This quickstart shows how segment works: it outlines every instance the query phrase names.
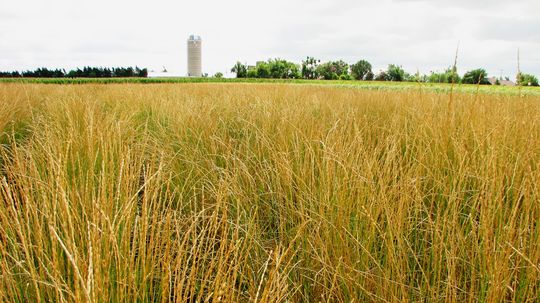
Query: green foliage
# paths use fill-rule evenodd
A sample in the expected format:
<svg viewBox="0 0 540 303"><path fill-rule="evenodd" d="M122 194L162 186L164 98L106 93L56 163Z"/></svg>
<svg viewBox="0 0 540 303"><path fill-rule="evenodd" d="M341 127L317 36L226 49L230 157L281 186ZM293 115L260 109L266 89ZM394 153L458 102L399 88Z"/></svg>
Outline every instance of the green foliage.
<svg viewBox="0 0 540 303"><path fill-rule="evenodd" d="M293 79L230 78L217 78L211 77L207 78L181 77L167 77L163 78L159 77L145 78L24 78L0 78L0 85L3 83L12 83L61 84L65 85L82 84L125 84L129 83L146 84L187 83L268 83L277 84L281 83L286 84L314 84L323 85L331 87L336 86L341 86L354 87L360 89L393 91L410 90L414 90L418 89L417 83L401 82L387 82L347 81L337 80L333 81L323 80ZM460 86L452 90L467 94L471 93L475 94L478 93L490 95L495 95L499 94L508 95L515 95L540 96L540 89L537 87L523 87L519 91L517 87L505 86L484 86L479 89L468 86ZM439 93L448 93L451 89L450 85L443 83L430 83L422 87L423 90Z"/></svg>
<svg viewBox="0 0 540 303"><path fill-rule="evenodd" d="M292 79L301 78L301 73L297 64L281 59L271 59L267 61L270 70L271 78L280 79Z"/></svg>
<svg viewBox="0 0 540 303"><path fill-rule="evenodd" d="M364 60L361 60L356 63L352 65L351 66L351 73L353 78L357 80L371 80L366 77L371 74L371 78L373 77L372 74L372 66L368 61Z"/></svg>
<svg viewBox="0 0 540 303"><path fill-rule="evenodd" d="M427 76L422 74L419 74L421 73L417 71L415 74L406 74L406 78L405 81L410 82L427 82Z"/></svg>
<svg viewBox="0 0 540 303"><path fill-rule="evenodd" d="M255 66L249 66L248 69L247 74L247 78L253 79L254 78L258 78L257 69Z"/></svg>
<svg viewBox="0 0 540 303"><path fill-rule="evenodd" d="M22 74L23 77L46 78L60 78L65 76L65 70L61 69L58 69L50 70L46 68L39 68L33 71L23 71Z"/></svg>
<svg viewBox="0 0 540 303"><path fill-rule="evenodd" d="M412 76L404 71L402 67L397 65L391 64L389 64L387 70L385 71L381 71L375 78L376 81L391 81L395 82L410 81L414 81Z"/></svg>
<svg viewBox="0 0 540 303"><path fill-rule="evenodd" d="M444 73L431 72L431 73L427 78L427 82L434 83L459 83L461 80L456 68L454 67L450 67L443 72Z"/></svg>
<svg viewBox="0 0 540 303"><path fill-rule="evenodd" d="M301 78L301 74L298 65L292 62L286 60L280 59L270 59L267 61L261 61L257 62L256 66L252 66L247 69L247 78L286 79L296 79Z"/></svg>
<svg viewBox="0 0 540 303"><path fill-rule="evenodd" d="M343 74L339 76L339 80L353 80L352 76L348 74Z"/></svg>
<svg viewBox="0 0 540 303"><path fill-rule="evenodd" d="M487 73L484 69L477 69L469 71L463 76L462 83L467 84L473 84L490 85L490 83L487 78L488 74Z"/></svg>
<svg viewBox="0 0 540 303"><path fill-rule="evenodd" d="M319 75L317 69L318 65L320 62L320 60L308 56L302 63L301 74L302 78L307 79L318 79Z"/></svg>
<svg viewBox="0 0 540 303"><path fill-rule="evenodd" d="M539 82L537 78L533 75L524 73L519 73L517 77L517 79L518 85L525 86L539 86Z"/></svg>
<svg viewBox="0 0 540 303"><path fill-rule="evenodd" d="M248 69L246 65L241 63L242 62L237 61L237 63L235 64L231 70L231 72L235 73L237 78L246 78L248 75Z"/></svg>
<svg viewBox="0 0 540 303"><path fill-rule="evenodd" d="M86 67L74 69L67 72L63 69L57 69L39 68L35 70L28 70L21 73L16 71L10 72L0 72L0 78L11 78L15 77L36 78L104 78L120 77L124 78L129 77L148 77L148 72L147 68L131 67L126 68L122 67L115 68L93 67Z"/></svg>
<svg viewBox="0 0 540 303"><path fill-rule="evenodd" d="M17 78L22 77L21 73L20 73L17 71L8 72L4 72L0 71L0 78Z"/></svg>
<svg viewBox="0 0 540 303"><path fill-rule="evenodd" d="M222 74L224 73L218 72L214 74L214 78L223 78L224 75Z"/></svg>
<svg viewBox="0 0 540 303"><path fill-rule="evenodd" d="M341 60L337 61L332 61L324 63L318 66L317 69L318 74L325 80L335 80L340 79L341 75L348 76L349 74L349 65L345 62Z"/></svg>
<svg viewBox="0 0 540 303"><path fill-rule="evenodd" d="M395 81L397 82L404 81L406 77L406 74L402 67L397 65L391 64L388 67L387 71L388 81Z"/></svg>
<svg viewBox="0 0 540 303"><path fill-rule="evenodd" d="M257 62L255 69L256 71L256 77L259 78L271 78L271 70L269 65L267 62L261 61L262 62Z"/></svg>

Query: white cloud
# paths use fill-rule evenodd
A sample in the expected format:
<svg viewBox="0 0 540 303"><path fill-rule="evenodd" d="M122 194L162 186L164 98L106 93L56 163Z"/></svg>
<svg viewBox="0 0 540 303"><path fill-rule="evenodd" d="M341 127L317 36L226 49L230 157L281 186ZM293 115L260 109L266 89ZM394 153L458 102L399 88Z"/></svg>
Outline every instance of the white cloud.
<svg viewBox="0 0 540 303"><path fill-rule="evenodd" d="M0 5L0 70L27 69L42 66L68 68L86 65L112 66L137 65L159 70L162 66L184 75L186 68L186 37L195 32L203 37L203 61L204 71L212 74L218 71L227 72L236 60L251 63L273 57L281 57L298 62L306 56L315 56L324 60L342 59L351 63L359 59L369 59L377 70L391 63L402 64L409 72L441 70L452 64L457 42L461 44L458 62L461 71L482 66L493 74L515 74L517 49L521 48L523 69L540 76L540 34L537 13L540 9L540 1L532 0L511 1L493 0L488 1L396 0L362 1L288 0L264 1L232 0L228 1L183 1L161 0L149 1L105 0L83 1L55 0L45 1L31 0L5 1Z"/></svg>

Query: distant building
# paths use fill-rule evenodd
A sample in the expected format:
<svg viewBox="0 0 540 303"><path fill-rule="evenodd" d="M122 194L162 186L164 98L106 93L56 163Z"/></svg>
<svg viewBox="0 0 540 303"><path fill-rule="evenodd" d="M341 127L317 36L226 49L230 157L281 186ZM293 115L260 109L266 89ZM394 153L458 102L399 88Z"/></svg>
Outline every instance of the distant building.
<svg viewBox="0 0 540 303"><path fill-rule="evenodd" d="M498 84L502 86L514 86L517 85L513 82L509 80L496 78L497 77L491 77L487 79L492 85L496 85Z"/></svg>
<svg viewBox="0 0 540 303"><path fill-rule="evenodd" d="M196 35L190 35L187 41L188 59L188 77L202 77L202 40L200 36Z"/></svg>

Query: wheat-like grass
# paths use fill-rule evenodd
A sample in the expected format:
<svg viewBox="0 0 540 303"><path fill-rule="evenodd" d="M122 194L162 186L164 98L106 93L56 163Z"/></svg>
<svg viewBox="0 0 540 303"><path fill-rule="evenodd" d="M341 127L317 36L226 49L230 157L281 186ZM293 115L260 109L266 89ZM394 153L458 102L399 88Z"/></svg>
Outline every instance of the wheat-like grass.
<svg viewBox="0 0 540 303"><path fill-rule="evenodd" d="M0 190L0 301L183 302L281 301L372 302L442 301L457 302L540 301L540 97L453 94L450 106L447 94L426 93L418 90L394 92L276 84L158 84L76 85L0 84L1 171Z"/></svg>

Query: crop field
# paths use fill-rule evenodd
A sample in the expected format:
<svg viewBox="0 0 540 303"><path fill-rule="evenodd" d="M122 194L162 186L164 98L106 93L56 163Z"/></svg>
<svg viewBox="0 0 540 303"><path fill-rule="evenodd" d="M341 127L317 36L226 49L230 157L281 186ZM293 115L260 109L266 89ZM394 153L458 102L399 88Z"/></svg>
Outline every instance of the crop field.
<svg viewBox="0 0 540 303"><path fill-rule="evenodd" d="M185 83L60 85L38 83L0 82L0 302L444 302L540 302L540 97L535 90L507 93L436 92L429 89L360 89L341 85L300 85L289 83Z"/></svg>
<svg viewBox="0 0 540 303"><path fill-rule="evenodd" d="M452 92L463 93L500 94L523 96L540 96L540 87L516 87L493 85L480 85L436 83L412 82L372 81L340 80L322 80L288 79L246 78L210 78L176 77L156 77L154 78L0 78L0 83L59 84L164 84L168 83L173 84L200 83L238 83L261 84L290 84L352 88L368 90L394 90L398 91L407 90L415 90L423 92L454 93Z"/></svg>

